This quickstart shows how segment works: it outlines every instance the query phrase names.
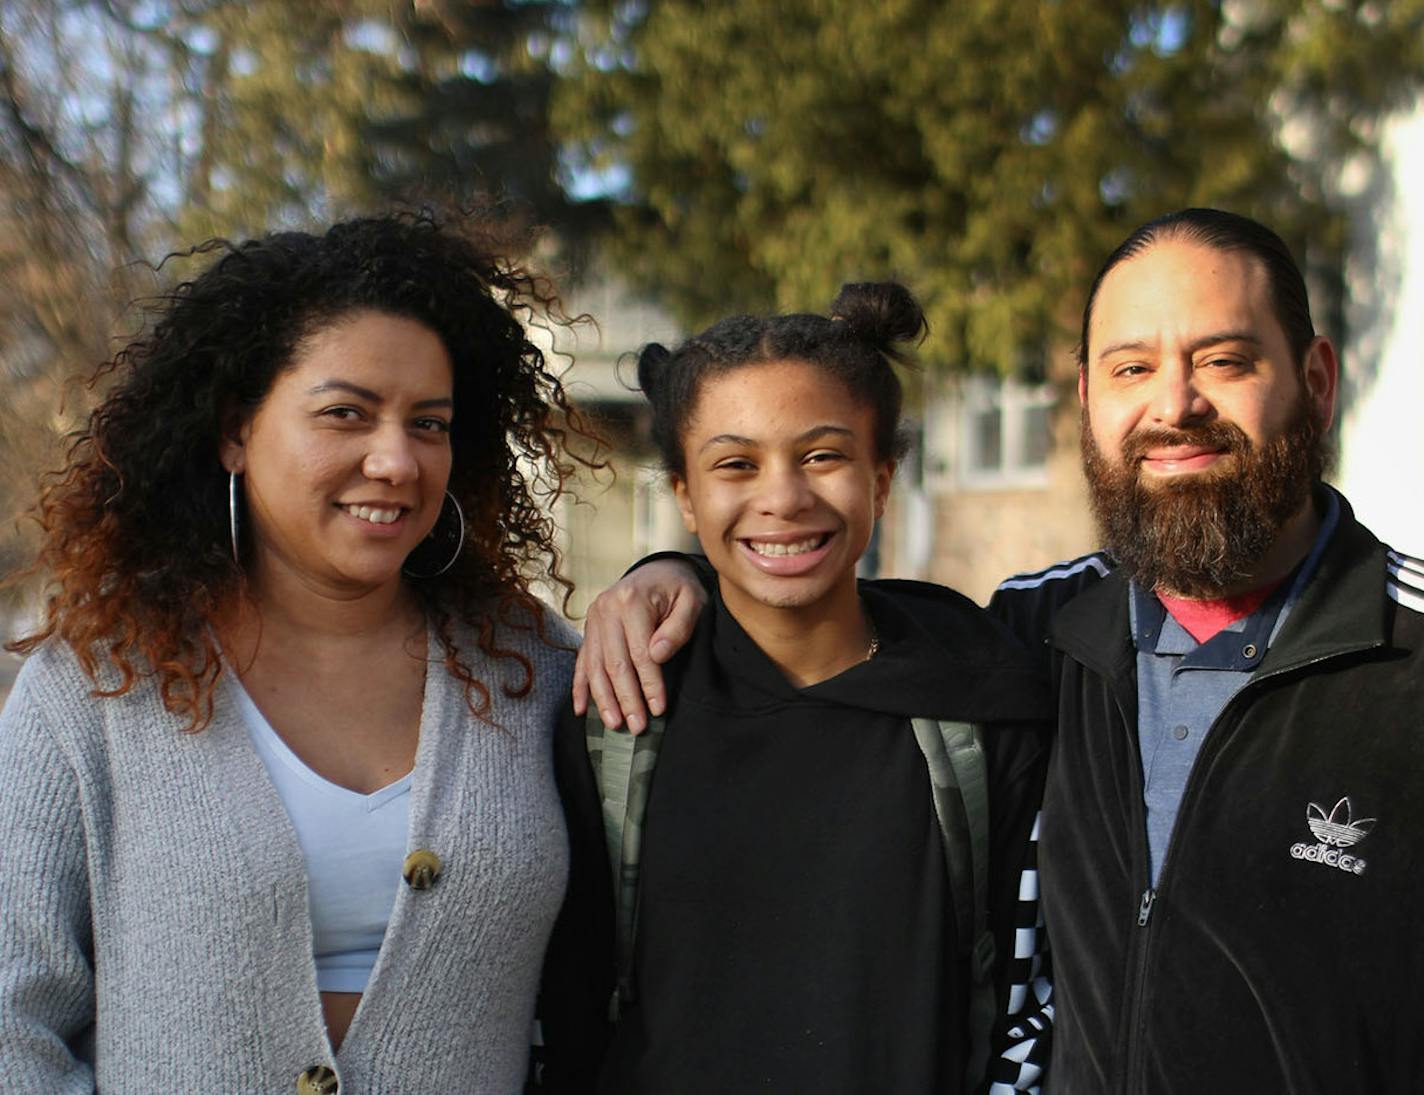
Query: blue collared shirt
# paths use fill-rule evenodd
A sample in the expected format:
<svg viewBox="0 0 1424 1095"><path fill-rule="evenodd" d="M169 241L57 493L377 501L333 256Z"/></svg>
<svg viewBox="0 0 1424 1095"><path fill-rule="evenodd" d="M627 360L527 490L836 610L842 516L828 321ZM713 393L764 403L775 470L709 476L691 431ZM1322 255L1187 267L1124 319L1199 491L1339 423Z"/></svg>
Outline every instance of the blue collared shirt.
<svg viewBox="0 0 1424 1095"><path fill-rule="evenodd" d="M1248 682L1312 577L1321 555L1339 522L1339 502L1333 491L1325 491L1325 511L1313 546L1290 580L1273 592L1253 614L1233 623L1203 643L1198 643L1166 610L1156 595L1132 583L1129 605L1132 632L1137 651L1138 727L1152 884L1156 885L1186 785L1205 737L1234 695Z"/></svg>

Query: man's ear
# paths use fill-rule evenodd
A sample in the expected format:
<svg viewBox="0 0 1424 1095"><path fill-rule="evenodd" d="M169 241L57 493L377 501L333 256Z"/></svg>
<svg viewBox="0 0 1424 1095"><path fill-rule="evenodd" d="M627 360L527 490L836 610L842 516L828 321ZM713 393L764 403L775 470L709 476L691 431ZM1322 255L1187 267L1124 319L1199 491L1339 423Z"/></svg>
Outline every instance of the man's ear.
<svg viewBox="0 0 1424 1095"><path fill-rule="evenodd" d="M219 457L222 467L230 473L242 474L245 470L245 447L251 428L251 416L241 412L234 406L224 413L220 424Z"/></svg>
<svg viewBox="0 0 1424 1095"><path fill-rule="evenodd" d="M1087 392L1088 384L1087 369L1085 364L1080 364L1078 372L1078 382L1077 387L1080 406L1086 406L1087 400Z"/></svg>
<svg viewBox="0 0 1424 1095"><path fill-rule="evenodd" d="M673 473L669 478L674 491L674 495L686 529L691 534L696 535L697 531L695 515L691 504L690 497L685 479Z"/></svg>
<svg viewBox="0 0 1424 1095"><path fill-rule="evenodd" d="M1315 338L1305 354L1302 370L1302 377L1308 398L1317 415L1322 434L1329 429L1333 421L1338 393L1339 367L1338 357L1332 342L1327 338L1321 336Z"/></svg>

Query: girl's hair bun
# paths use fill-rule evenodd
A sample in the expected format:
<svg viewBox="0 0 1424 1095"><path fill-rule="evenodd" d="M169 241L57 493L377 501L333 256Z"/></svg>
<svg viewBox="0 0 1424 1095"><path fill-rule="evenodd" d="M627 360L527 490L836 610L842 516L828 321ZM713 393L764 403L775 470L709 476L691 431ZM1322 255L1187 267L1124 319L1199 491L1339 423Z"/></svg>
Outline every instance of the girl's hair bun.
<svg viewBox="0 0 1424 1095"><path fill-rule="evenodd" d="M854 283L843 285L831 306L831 318L844 322L851 334L887 353L891 353L894 344L922 338L927 331L927 324L922 308L908 289L896 282Z"/></svg>
<svg viewBox="0 0 1424 1095"><path fill-rule="evenodd" d="M637 361L637 375L638 387L650 400L664 377L666 368L673 358L673 353L660 343L653 342L645 345L639 353Z"/></svg>

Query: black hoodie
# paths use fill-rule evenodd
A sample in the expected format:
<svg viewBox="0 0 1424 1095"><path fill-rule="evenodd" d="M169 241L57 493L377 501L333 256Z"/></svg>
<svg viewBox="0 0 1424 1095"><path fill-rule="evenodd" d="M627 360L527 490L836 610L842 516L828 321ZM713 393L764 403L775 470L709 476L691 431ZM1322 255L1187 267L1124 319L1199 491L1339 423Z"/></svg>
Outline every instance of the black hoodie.
<svg viewBox="0 0 1424 1095"><path fill-rule="evenodd" d="M983 723L991 787L991 891L1001 954L1011 953L1010 927L1020 865L1041 786L1047 692L1033 664L1006 631L965 598L940 587L908 582L863 582L860 589L881 641L877 656L813 687L796 689L713 596L688 647L669 667L671 706L645 824L635 974L638 1003L619 1021L603 1073L603 1091L632 1093L768 1091L954 1093L963 1090L967 975L961 958L928 775L908 719L922 717ZM595 905L612 901L596 799L583 750L583 725L570 719L557 748L575 859L569 901L550 956L578 948L582 962L611 938L611 921ZM611 952L584 969L611 986ZM562 1038L556 1022L550 1031L551 1062ZM591 1003L599 992L579 990L571 996ZM599 862L580 866L581 851Z"/></svg>

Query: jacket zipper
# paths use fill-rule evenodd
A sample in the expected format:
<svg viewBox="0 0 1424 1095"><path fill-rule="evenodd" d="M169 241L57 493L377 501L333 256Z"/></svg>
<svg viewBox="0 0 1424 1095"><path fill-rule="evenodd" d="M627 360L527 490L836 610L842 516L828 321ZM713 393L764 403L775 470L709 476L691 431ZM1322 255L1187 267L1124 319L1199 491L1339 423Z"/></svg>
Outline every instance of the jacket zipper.
<svg viewBox="0 0 1424 1095"><path fill-rule="evenodd" d="M1120 1033L1120 1045L1127 1046L1127 1062L1117 1089L1125 1095L1132 1095L1135 1090L1126 1080L1138 1074L1141 1054L1140 1039L1135 1034L1139 1030L1148 960L1148 929L1157 892L1152 885L1146 838L1146 811L1142 796L1138 795L1133 805L1133 813L1141 840L1138 846L1143 866L1143 885L1136 912L1136 931L1130 930L1129 945L1131 980L1127 986L1127 996L1122 1013L1125 1017L1125 1028ZM1122 702L1118 700L1119 714L1132 737L1133 753L1137 757L1140 771L1141 761L1135 717L1130 721L1126 719Z"/></svg>
<svg viewBox="0 0 1424 1095"><path fill-rule="evenodd" d="M1130 986L1130 1006L1127 1010L1128 1017L1127 1028L1123 1034L1128 1050L1127 1066L1124 1071L1124 1082L1129 1077L1135 1077L1144 1070L1141 1063L1142 1053L1141 1038L1136 1035L1141 1026L1141 1015L1149 955L1148 934L1152 910L1156 897L1156 891L1150 884L1142 891L1136 921L1137 931L1133 936L1133 945L1136 949L1132 982ZM1145 1090L1141 1085L1133 1086L1125 1083L1119 1087L1123 1093Z"/></svg>
<svg viewBox="0 0 1424 1095"><path fill-rule="evenodd" d="M1262 683L1365 648L1334 651L1316 658L1290 664L1249 680L1228 702L1208 729L1184 790L1158 876L1157 886L1152 885L1149 865L1135 920L1138 931L1132 934L1132 945L1136 947L1133 979L1128 988L1130 1002L1128 1028L1121 1033L1128 1047L1128 1060L1120 1090L1129 1093L1147 1090L1142 1039L1138 1036L1147 971L1152 913L1159 894L1168 879L1168 873L1174 859L1173 854L1203 771L1210 761L1209 750L1225 737L1228 719L1242 703L1244 697L1257 691ZM1142 849L1146 846L1146 820L1144 807L1138 817ZM1136 737L1136 725L1130 728Z"/></svg>

